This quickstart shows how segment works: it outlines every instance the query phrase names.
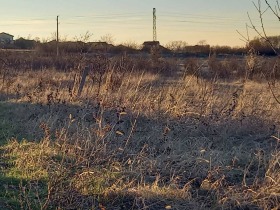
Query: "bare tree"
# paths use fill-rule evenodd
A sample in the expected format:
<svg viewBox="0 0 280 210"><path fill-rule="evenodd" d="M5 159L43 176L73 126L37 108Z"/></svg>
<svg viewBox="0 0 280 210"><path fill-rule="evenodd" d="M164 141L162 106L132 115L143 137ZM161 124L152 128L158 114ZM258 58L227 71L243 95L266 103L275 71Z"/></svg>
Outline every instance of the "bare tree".
<svg viewBox="0 0 280 210"><path fill-rule="evenodd" d="M122 45L133 49L141 49L141 45L134 41L130 40L128 41L126 41L122 43Z"/></svg>
<svg viewBox="0 0 280 210"><path fill-rule="evenodd" d="M205 40L201 40L196 44L199 45L204 46L208 45L207 41Z"/></svg>
<svg viewBox="0 0 280 210"><path fill-rule="evenodd" d="M100 39L101 42L106 42L108 44L114 44L115 42L115 38L112 36L114 35L108 34L101 36Z"/></svg>
<svg viewBox="0 0 280 210"><path fill-rule="evenodd" d="M187 46L188 46L187 42L183 41L170 41L172 42L168 42L165 47L171 50L176 52L180 52L184 51Z"/></svg>

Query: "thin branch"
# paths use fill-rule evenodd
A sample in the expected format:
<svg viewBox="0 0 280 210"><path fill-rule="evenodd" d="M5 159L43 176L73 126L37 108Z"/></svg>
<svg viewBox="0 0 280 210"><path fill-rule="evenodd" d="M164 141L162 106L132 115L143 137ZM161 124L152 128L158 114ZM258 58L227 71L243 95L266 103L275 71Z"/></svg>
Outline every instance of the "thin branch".
<svg viewBox="0 0 280 210"><path fill-rule="evenodd" d="M269 39L266 33L263 21L263 13L265 12L262 12L261 7L260 0L257 2L259 2L258 7L254 2L254 7L255 5L257 12L258 10L260 20L261 22L262 33L259 31L253 23L253 22L249 14L250 13L247 13L251 26L251 27L249 25L249 28L252 28L259 36L267 42L276 55L279 55L279 53L278 53Z"/></svg>
<svg viewBox="0 0 280 210"><path fill-rule="evenodd" d="M266 3L269 8L274 14L278 19L280 22L280 17L277 12L277 10L274 10L268 2L269 1L265 0ZM279 4L278 0L276 1L278 6L279 12L280 10Z"/></svg>
<svg viewBox="0 0 280 210"><path fill-rule="evenodd" d="M238 34L240 35L242 38L240 38L241 41L245 42L245 43L248 43L249 42L249 39L246 38L241 32L239 32L238 30L236 30ZM243 39L242 39L243 38Z"/></svg>
<svg viewBox="0 0 280 210"><path fill-rule="evenodd" d="M264 12L267 11L268 7L262 14L261 9L261 5L259 1L259 12L261 24L261 26L264 36L266 40L269 44L275 53L278 54L276 50L270 40L269 40L264 27L263 16Z"/></svg>
<svg viewBox="0 0 280 210"><path fill-rule="evenodd" d="M248 29L249 27L247 23L246 24L246 33L247 37L237 30L236 30L237 32L242 38L239 39L244 42L248 45L250 41L249 30Z"/></svg>
<svg viewBox="0 0 280 210"><path fill-rule="evenodd" d="M276 2L278 10L278 11L277 10L276 8L277 14L278 16L278 12L279 10L280 11L279 1L277 0Z"/></svg>
<svg viewBox="0 0 280 210"><path fill-rule="evenodd" d="M262 15L270 8L268 6L263 12L261 9L261 2L262 1L258 0L258 7L255 3L254 1L253 4L257 11Z"/></svg>
<svg viewBox="0 0 280 210"><path fill-rule="evenodd" d="M250 40L249 31L248 27L249 29L247 22L246 25L246 29L248 40Z"/></svg>
<svg viewBox="0 0 280 210"><path fill-rule="evenodd" d="M280 103L280 101L277 97L272 89L270 82L268 82L269 88L274 98L279 105Z"/></svg>

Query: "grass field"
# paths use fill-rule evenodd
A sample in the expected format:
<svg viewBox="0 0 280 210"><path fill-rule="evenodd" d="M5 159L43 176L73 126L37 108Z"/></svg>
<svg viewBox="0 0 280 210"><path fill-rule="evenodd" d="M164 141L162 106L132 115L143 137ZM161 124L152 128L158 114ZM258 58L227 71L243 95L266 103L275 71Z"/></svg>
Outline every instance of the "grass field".
<svg viewBox="0 0 280 210"><path fill-rule="evenodd" d="M80 96L76 96L81 85L82 67L86 62L68 71L61 71L48 68L36 70L2 67L0 89L0 209L184 209L280 209L280 105L273 96L280 97L280 84L277 79L269 86L266 79L244 78L207 77L203 74L197 74L200 68L194 59L187 59L181 71L177 66L177 61L160 61L154 64L144 58L137 66L122 59L108 60L104 63L91 67ZM238 72L241 76L246 70L244 63L235 63L230 59L222 63L212 59L208 61L211 73Z"/></svg>

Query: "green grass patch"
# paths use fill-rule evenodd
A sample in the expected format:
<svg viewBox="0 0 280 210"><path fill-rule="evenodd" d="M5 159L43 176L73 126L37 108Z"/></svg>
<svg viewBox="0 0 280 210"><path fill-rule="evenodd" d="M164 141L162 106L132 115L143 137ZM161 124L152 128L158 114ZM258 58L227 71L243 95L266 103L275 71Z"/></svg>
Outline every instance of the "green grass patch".
<svg viewBox="0 0 280 210"><path fill-rule="evenodd" d="M48 191L46 178L46 173L39 167L26 162L25 167L21 161L22 156L23 157L24 153L19 152L19 147L22 151L29 152L26 150L29 145L27 142L23 142L21 147L21 143L17 143L15 141L9 141L6 145L1 147L1 160L2 166L0 172L0 209L40 209L44 203L47 197ZM28 161L26 159L22 161Z"/></svg>
<svg viewBox="0 0 280 210"><path fill-rule="evenodd" d="M0 209L10 209L8 208L16 209L20 209L20 196L21 192L20 187L21 186L28 184L26 180L21 180L13 177L9 177L5 175L0 175Z"/></svg>

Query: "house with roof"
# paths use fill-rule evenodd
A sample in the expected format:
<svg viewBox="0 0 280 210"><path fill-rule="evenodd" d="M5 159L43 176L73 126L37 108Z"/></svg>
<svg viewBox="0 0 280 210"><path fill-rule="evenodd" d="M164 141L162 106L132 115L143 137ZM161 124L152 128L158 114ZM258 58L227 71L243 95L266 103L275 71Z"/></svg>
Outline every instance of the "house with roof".
<svg viewBox="0 0 280 210"><path fill-rule="evenodd" d="M151 52L152 49L156 49L156 51L162 53L166 54L171 53L171 50L167 49L167 48L162 46L159 41L145 41L142 46L143 46L142 49L142 51L147 52Z"/></svg>
<svg viewBox="0 0 280 210"><path fill-rule="evenodd" d="M143 47L142 50L144 51L148 51L148 52L153 48L158 48L160 46L160 42L158 41L146 41L143 43Z"/></svg>
<svg viewBox="0 0 280 210"><path fill-rule="evenodd" d="M1 33L0 34L0 43L3 44L12 44L14 42L13 38L14 36L10 34L3 32Z"/></svg>

